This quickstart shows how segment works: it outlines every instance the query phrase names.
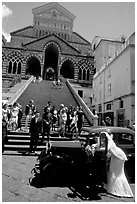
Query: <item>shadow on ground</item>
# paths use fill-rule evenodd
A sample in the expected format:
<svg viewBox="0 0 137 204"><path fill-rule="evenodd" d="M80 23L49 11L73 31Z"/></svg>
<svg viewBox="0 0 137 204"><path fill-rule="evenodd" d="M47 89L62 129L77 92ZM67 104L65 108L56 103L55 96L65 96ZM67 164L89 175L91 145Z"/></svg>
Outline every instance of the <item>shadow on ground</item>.
<svg viewBox="0 0 137 204"><path fill-rule="evenodd" d="M66 187L70 189L71 191L71 193L68 193L68 197L73 198L78 197L82 200L97 200L95 201L101 200L100 193L106 193L106 191L103 187L95 186L91 186L93 185L88 186L79 182L78 182L74 184L74 182L69 182L61 181L57 183L53 183L51 184L43 182L43 180L41 178L31 177L29 180L30 185L36 188L40 188L53 187Z"/></svg>

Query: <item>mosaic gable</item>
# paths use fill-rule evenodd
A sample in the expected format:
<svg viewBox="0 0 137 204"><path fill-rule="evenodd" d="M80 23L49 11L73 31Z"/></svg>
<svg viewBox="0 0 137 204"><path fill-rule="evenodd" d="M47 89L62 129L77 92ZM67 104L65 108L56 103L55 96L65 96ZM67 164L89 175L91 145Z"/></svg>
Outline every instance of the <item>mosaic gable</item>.
<svg viewBox="0 0 137 204"><path fill-rule="evenodd" d="M51 36L46 37L35 41L27 44L24 44L24 46L25 48L30 50L33 49L31 50L36 50L43 51L46 44L47 43L50 41L54 41L58 44L59 44L61 48L61 52L65 54L69 54L73 55L71 54L78 55L79 53L79 51L78 51L70 45L61 39L60 39L56 36L55 35L51 35Z"/></svg>

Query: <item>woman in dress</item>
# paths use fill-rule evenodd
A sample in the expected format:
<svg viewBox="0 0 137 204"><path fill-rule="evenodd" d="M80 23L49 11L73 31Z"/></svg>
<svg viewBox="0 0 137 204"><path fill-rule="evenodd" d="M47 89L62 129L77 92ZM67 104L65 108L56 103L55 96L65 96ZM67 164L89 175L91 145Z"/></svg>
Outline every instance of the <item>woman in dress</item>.
<svg viewBox="0 0 137 204"><path fill-rule="evenodd" d="M8 116L9 112L7 106L8 108L7 104L4 104L2 108L2 117L7 123L8 121Z"/></svg>
<svg viewBox="0 0 137 204"><path fill-rule="evenodd" d="M65 107L61 110L59 120L60 127L59 125L59 136L65 137L65 129L67 118L66 108Z"/></svg>
<svg viewBox="0 0 137 204"><path fill-rule="evenodd" d="M11 114L12 126L12 130L16 130L18 126L18 118L19 108L16 102L13 104L13 106Z"/></svg>
<svg viewBox="0 0 137 204"><path fill-rule="evenodd" d="M109 153L111 157L109 169L107 176L107 184L105 184L105 187L108 193L118 196L123 197L133 197L133 194L131 189L124 172L124 164L127 159L127 158L123 150L118 147L117 147L112 138L112 135L108 134L107 132L103 132L106 136L108 140L108 153Z"/></svg>

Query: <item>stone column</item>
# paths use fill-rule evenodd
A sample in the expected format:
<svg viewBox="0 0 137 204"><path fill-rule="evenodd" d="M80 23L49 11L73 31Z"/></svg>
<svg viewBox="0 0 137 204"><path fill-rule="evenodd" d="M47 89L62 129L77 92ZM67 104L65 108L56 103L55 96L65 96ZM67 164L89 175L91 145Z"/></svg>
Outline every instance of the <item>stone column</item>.
<svg viewBox="0 0 137 204"><path fill-rule="evenodd" d="M43 78L44 65L42 62L41 67L41 78Z"/></svg>
<svg viewBox="0 0 137 204"><path fill-rule="evenodd" d="M77 66L74 66L74 79L77 80L78 80L78 71L79 71Z"/></svg>
<svg viewBox="0 0 137 204"><path fill-rule="evenodd" d="M57 71L57 76L59 79L60 76L60 72L61 66L62 65L58 64Z"/></svg>
<svg viewBox="0 0 137 204"><path fill-rule="evenodd" d="M26 76L26 63L24 61L21 65L21 76L27 77Z"/></svg>
<svg viewBox="0 0 137 204"><path fill-rule="evenodd" d="M61 63L61 57L59 55L58 61L57 74L58 79L60 76Z"/></svg>
<svg viewBox="0 0 137 204"><path fill-rule="evenodd" d="M8 60L3 60L2 65L2 75L6 75L8 70Z"/></svg>

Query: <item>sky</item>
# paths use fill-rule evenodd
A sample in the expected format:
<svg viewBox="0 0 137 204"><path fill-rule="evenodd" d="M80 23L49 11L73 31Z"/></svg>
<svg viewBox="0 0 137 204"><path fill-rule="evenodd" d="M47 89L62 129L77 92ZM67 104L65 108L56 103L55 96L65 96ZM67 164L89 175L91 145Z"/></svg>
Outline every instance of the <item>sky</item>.
<svg viewBox="0 0 137 204"><path fill-rule="evenodd" d="M90 1L86 2L78 2L71 1L73 2L58 2L62 6L76 16L74 23L73 31L76 32L84 38L91 43L95 36L100 36L118 39L121 35L125 35L128 38L135 30L135 2L99 2L95 1L95 2ZM2 32L5 37L10 41L10 37L9 33L28 26L33 25L33 18L32 9L43 5L50 2L45 1L43 2L10 2L2 1Z"/></svg>

